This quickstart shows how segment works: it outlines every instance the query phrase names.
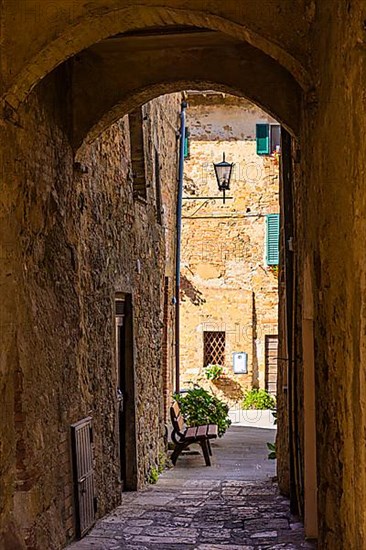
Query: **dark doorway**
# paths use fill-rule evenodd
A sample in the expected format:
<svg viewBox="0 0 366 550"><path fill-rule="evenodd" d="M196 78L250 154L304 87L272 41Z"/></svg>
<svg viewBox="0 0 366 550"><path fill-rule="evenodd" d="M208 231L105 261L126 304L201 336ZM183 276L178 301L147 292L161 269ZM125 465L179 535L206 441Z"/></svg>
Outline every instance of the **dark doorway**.
<svg viewBox="0 0 366 550"><path fill-rule="evenodd" d="M132 300L130 295L121 293L117 293L115 300L115 336L116 350L115 355L116 359L117 383L116 391L117 397L117 418L119 441L120 482L122 490L134 490L137 486L136 441L135 398L135 382L134 369Z"/></svg>

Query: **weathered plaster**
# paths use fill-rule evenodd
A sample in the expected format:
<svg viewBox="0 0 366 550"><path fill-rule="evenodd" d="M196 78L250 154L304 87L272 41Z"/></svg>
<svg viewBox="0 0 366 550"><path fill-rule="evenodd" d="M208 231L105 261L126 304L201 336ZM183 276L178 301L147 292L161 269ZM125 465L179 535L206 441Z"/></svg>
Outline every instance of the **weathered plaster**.
<svg viewBox="0 0 366 550"><path fill-rule="evenodd" d="M182 387L187 387L190 381L206 385L232 406L239 406L245 390L254 387L265 387L265 335L277 334L277 276L265 261L265 214L279 212L278 191L279 179L278 166L274 158L256 155L256 122L276 122L256 106L243 99L209 94L205 97L199 94L188 94L187 124L190 134L190 153L185 162L185 197L192 199L183 201L182 259L181 356ZM225 331L225 376L213 383L208 383L204 376L203 359L203 331ZM215 179L213 163L221 160L224 151L229 162L235 163L228 195L232 197L224 205ZM248 353L248 374L234 375L232 368L232 353L241 351ZM194 196L207 197L218 196L217 200L195 200Z"/></svg>

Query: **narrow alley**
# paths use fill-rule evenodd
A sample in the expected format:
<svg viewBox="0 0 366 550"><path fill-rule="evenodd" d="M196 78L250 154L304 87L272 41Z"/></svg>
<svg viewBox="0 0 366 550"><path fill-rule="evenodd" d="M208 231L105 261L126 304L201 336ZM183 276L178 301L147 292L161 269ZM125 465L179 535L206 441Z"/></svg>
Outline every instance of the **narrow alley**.
<svg viewBox="0 0 366 550"><path fill-rule="evenodd" d="M366 255L364 241L366 230L366 0L159 0L0 0L0 397L0 550L127 549L302 549L316 543L319 550L366 550ZM180 456L176 466L158 475L166 461L166 438L173 399L181 409L181 426L196 427L209 463L208 440L237 422L213 446L213 466L207 469L197 453ZM275 462L267 459L270 424L249 426L258 413L276 425ZM177 452L192 439L178 430Z"/></svg>
<svg viewBox="0 0 366 550"><path fill-rule="evenodd" d="M181 550L195 549L204 550L218 550L287 549L316 548L311 543L305 542L303 525L290 515L288 500L280 495L273 480L275 473L275 462L267 459L266 442L273 441L275 431L236 426L230 428L223 438L213 442L213 464L211 468L205 468L202 456L195 453L196 447L192 447L189 453L179 458L176 467L166 471L161 475L156 485L151 485L143 491L123 494L122 503L114 512L98 522L95 528L84 539L69 546L69 550L126 550L148 550L152 549Z"/></svg>

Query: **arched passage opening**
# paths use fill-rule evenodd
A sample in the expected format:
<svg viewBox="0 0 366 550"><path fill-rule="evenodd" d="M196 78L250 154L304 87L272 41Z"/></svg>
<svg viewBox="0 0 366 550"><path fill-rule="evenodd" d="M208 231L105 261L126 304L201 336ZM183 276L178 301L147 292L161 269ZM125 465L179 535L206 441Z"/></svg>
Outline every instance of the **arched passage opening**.
<svg viewBox="0 0 366 550"><path fill-rule="evenodd" d="M294 135L298 135L300 128L300 115L302 91L301 87L290 73L278 63L258 49L220 32L193 27L173 28L169 29L144 30L112 37L93 46L77 56L70 68L73 78L73 141L76 147L85 139L89 142L110 124L136 105L137 101L143 103L159 95L185 89L216 89L246 97L274 116Z"/></svg>
<svg viewBox="0 0 366 550"><path fill-rule="evenodd" d="M104 285L112 285L112 273L106 268L113 262L117 271L118 258L107 252L113 246L115 205L109 209L107 186L100 206L96 189L87 201L82 176L84 168L74 163L74 153L82 151L89 159L85 166L93 175L95 185L98 178L98 163L103 157L103 146L98 137L125 114L155 97L187 88L204 89L211 88L247 97L273 115L295 136L300 136L303 88L294 76L296 63L290 63L291 71L275 60L276 54L268 55L262 43L252 39L243 44L237 32L225 33L214 30L219 26L212 22L209 31L200 27L158 28L108 38L68 59L41 82L27 102L19 107L19 121L32 119L32 110L38 114L29 124L28 135L41 158L43 187L38 187L37 172L40 162L26 151L27 167L31 174L30 190L26 184L27 202L23 219L21 212L9 230L18 246L17 256L12 259L16 264L28 254L31 266L28 272L33 279L34 287L30 296L25 282L19 308L32 319L29 302L37 309L42 301L35 273L42 279L42 267L49 268L55 277L51 306L56 309L63 292L68 296L61 317L65 320L63 338L67 338L67 330L73 325L75 333L71 344L69 362L74 365L73 353L84 346L92 328L95 339L101 328L100 322L95 326L89 312L99 303L100 297L107 299L103 291ZM124 224L134 223L141 231L126 245L121 239L119 253L123 256L127 248L134 259L134 267L120 276L118 292L128 291L134 278L141 277L149 291L143 298L155 301L158 288L149 288L149 271L141 269L141 258L133 255L133 248L140 246L151 271L159 268L151 252L152 242L159 248L159 238L151 223L151 214L144 212L140 222L137 215L132 222L125 210ZM69 404L64 420L65 427L73 416L79 417L92 404L102 412L102 400L96 404L90 395L95 369L102 368L108 352L100 361L97 356L90 358L86 349L78 357L73 376L75 386L85 377L89 384L81 384L83 402L78 405ZM23 449L26 428L20 422L16 427L18 466L25 479L17 480L23 484L15 497L17 508L23 507L29 491L37 489L37 475L27 484L30 473L29 465L23 469L23 455L35 453L36 442L27 443L28 454ZM32 377L28 358L24 356L20 361L18 394L20 415L27 400L32 401L32 392L28 392ZM16 106L15 96L19 88L19 98L24 99L40 76L36 74L32 85L29 75L20 78L20 82L6 98L7 104ZM84 254L84 244L76 235L82 235L87 225L91 236L100 241L100 250L93 248L93 255ZM150 430L149 419L144 419L143 406L137 397L137 409L142 411L136 439L146 437L146 430ZM152 319L146 319L141 302L136 315L138 330L147 331ZM107 236L93 232L92 224L100 224L105 213L108 217ZM58 283L61 270L56 258L62 258L72 272ZM24 144L14 128L12 137L19 153L24 154ZM71 193L74 185L79 192L76 203L64 194L65 185ZM156 376L149 371L146 383L141 376L140 385L154 385ZM19 240L23 224L31 223L25 241ZM149 456L148 442L142 441L140 455ZM84 275L88 264L94 274L87 285ZM40 142L45 149L41 150L33 124L42 129ZM62 347L59 343L55 364L62 363ZM107 169L113 172L113 155L108 155ZM289 167L292 159L291 143L288 138ZM92 218L85 220L81 215L89 209ZM34 249L39 255L36 265L32 265ZM47 276L43 284L48 290L52 282ZM48 348L40 359L40 365L45 364ZM156 414L154 430L159 431L159 420ZM63 402L58 410L62 418L65 407ZM286 66L290 59L284 54L281 58ZM55 343L56 328L48 342ZM47 193L49 181L53 181L51 193ZM39 333L44 337L47 329L44 325ZM48 198L42 205L41 191ZM30 378L23 384L23 371ZM96 149L87 149L94 140ZM103 502L102 509L108 509L108 502ZM156 303L154 319L159 317ZM46 401L49 389L43 388ZM72 205L69 215L64 207ZM112 433L110 417L107 428ZM42 424L40 434L47 431ZM204 22L195 18L191 23ZM33 412L36 420L39 408ZM108 466L101 476L107 476ZM47 169L52 173L48 181ZM24 347L29 350L29 340ZM24 205L16 205L21 211ZM121 148L119 154L127 152Z"/></svg>
<svg viewBox="0 0 366 550"><path fill-rule="evenodd" d="M28 35L23 44L17 45L24 56L17 55L12 72L4 81L8 83L3 97L6 104L16 109L38 83L54 69L65 61L97 43L117 34L138 31L142 29L181 26L204 28L223 33L262 51L281 65L296 79L304 90L310 89L312 85L309 71L302 60L305 59L305 42L299 37L299 43L295 44L289 28L289 20L297 27L306 22L296 14L296 9L292 5L290 10L278 9L272 3L265 3L259 8L255 8L248 0L242 14L238 13L234 2L225 4L224 8L219 8L209 13L196 8L184 9L171 6L149 6L117 7L111 2L106 2L106 6L97 6L91 9L70 10L68 6L52 5L35 7L36 12L11 14L15 25L25 17L28 24ZM55 21L58 27L55 38L54 28ZM17 15L21 20L16 21ZM262 34L258 29L262 27Z"/></svg>

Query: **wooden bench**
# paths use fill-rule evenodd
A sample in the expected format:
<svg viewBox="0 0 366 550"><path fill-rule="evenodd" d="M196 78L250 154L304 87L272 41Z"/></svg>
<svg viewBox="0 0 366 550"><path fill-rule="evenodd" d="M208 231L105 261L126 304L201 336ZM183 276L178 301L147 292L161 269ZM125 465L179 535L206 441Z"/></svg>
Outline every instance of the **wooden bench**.
<svg viewBox="0 0 366 550"><path fill-rule="evenodd" d="M173 441L175 444L175 448L171 457L172 463L175 465L180 453L191 444L196 443L201 446L205 460L206 466L211 466L210 456L212 456L212 452L210 443L210 439L215 439L218 435L218 426L213 424L194 427L186 427L178 404L176 401L172 406L170 410L173 429L171 436Z"/></svg>

